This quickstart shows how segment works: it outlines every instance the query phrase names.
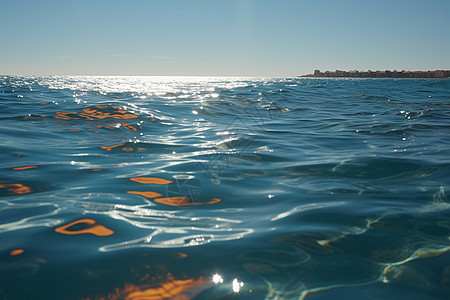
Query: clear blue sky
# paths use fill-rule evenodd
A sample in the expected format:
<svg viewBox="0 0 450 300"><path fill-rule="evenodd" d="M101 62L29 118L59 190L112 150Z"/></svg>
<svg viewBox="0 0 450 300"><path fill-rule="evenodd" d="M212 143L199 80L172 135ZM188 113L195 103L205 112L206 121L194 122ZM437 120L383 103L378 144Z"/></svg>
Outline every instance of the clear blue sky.
<svg viewBox="0 0 450 300"><path fill-rule="evenodd" d="M132 75L213 75L252 76L294 76L312 72L316 69L327 70L343 69L374 70L380 69L419 70L450 69L450 0L323 0L319 1L285 0L61 0L0 0L0 74Z"/></svg>

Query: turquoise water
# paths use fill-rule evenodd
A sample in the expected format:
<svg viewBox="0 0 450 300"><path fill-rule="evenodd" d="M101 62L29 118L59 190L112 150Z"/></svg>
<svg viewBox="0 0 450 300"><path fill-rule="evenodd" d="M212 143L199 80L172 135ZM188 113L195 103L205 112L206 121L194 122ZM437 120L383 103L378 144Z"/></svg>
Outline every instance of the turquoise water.
<svg viewBox="0 0 450 300"><path fill-rule="evenodd" d="M450 295L450 125L450 80L209 78L205 77L18 77L0 76L0 157L0 299L448 299Z"/></svg>

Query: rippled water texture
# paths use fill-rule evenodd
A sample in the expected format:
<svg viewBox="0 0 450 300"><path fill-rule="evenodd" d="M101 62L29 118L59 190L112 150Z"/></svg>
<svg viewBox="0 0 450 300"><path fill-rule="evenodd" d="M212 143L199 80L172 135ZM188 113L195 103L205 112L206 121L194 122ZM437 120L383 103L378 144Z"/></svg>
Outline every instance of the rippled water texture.
<svg viewBox="0 0 450 300"><path fill-rule="evenodd" d="M371 80L156 77L2 77L0 91L1 172L0 177L0 299L449 299L450 293L450 80Z"/></svg>

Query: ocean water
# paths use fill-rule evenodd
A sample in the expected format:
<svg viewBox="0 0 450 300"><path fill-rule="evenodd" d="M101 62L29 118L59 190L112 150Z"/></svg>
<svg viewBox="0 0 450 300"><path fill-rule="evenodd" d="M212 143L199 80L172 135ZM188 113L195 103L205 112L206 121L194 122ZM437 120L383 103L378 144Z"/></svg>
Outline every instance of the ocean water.
<svg viewBox="0 0 450 300"><path fill-rule="evenodd" d="M213 78L202 77L19 77L0 76L0 299L450 299L450 80Z"/></svg>

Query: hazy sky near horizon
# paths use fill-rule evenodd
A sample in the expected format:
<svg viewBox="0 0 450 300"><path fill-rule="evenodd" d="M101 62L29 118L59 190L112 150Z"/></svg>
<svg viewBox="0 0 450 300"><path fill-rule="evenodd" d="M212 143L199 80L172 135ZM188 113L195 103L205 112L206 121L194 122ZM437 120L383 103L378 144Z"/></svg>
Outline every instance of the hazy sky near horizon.
<svg viewBox="0 0 450 300"><path fill-rule="evenodd" d="M293 76L310 73L315 69L328 70L379 70L423 70L450 69L450 0L444 0L340 0L305 1L299 0L126 0L0 0L1 15L0 22L0 74L15 75L195 75L238 76Z"/></svg>

